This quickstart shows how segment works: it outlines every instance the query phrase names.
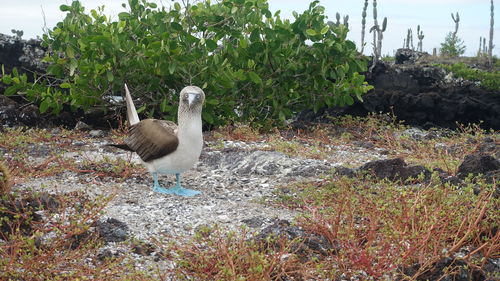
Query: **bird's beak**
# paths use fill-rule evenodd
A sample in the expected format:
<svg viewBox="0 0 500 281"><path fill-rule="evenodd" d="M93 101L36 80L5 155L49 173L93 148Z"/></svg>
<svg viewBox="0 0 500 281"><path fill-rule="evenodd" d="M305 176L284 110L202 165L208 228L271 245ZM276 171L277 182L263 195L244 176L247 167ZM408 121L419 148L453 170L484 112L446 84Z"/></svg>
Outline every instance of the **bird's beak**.
<svg viewBox="0 0 500 281"><path fill-rule="evenodd" d="M191 106L191 105L195 100L197 98L198 94L194 93L189 93L188 96L188 105Z"/></svg>

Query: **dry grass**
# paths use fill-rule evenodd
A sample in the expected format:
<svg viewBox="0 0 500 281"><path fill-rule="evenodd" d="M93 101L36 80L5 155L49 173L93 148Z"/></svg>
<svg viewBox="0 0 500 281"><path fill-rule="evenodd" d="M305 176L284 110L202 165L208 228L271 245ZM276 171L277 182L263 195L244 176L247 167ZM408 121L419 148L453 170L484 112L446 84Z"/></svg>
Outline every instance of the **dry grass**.
<svg viewBox="0 0 500 281"><path fill-rule="evenodd" d="M49 177L69 171L79 174L91 174L97 177L102 178L111 177L117 179L125 179L137 173L145 173L142 167L131 162L131 158L125 159L115 159L105 158L98 161L82 155L84 159L83 163L77 163L71 158L64 157L64 154L70 152L80 152L81 148L74 145L75 142L84 143L88 141L88 138L84 132L60 129L58 134L54 135L47 130L41 129L10 128L6 130L4 134L0 135L0 148L2 148L8 153L1 157L6 164L6 168L11 171L12 184L16 184L30 178ZM121 139L124 133L123 130L117 130L112 132L111 139Z"/></svg>
<svg viewBox="0 0 500 281"><path fill-rule="evenodd" d="M318 185L309 185L296 186L299 190L297 198L288 202L292 207L304 210L303 215L298 218L298 224L308 231L322 235L339 248L337 252L331 256L332 263L325 265L341 271L348 276L355 276L362 272L373 278L378 279L389 274L404 275L400 269L416 264L420 265L419 270L411 276L403 276L411 280L415 280L431 268L433 264L444 257L451 256L465 246L482 253L483 257L499 257L500 243L500 236L495 229L499 224L500 215L496 212L500 207L499 199L493 197L494 188L483 183L483 192L476 196L470 187L460 189L434 181L424 186L410 187L402 187L393 182L340 178L331 178ZM471 254L466 261L472 263ZM325 276L333 279L339 276Z"/></svg>
<svg viewBox="0 0 500 281"><path fill-rule="evenodd" d="M196 233L193 239L187 243L173 243L166 245L159 242L159 246L165 248L165 252L169 253L165 258L176 261L176 265L174 269L164 272L163 280L196 280L301 280L314 277L308 270L312 263L300 260L297 252L299 241L290 241L279 237L271 238L265 241L254 239L252 234L248 233L244 228L237 232L227 232L215 226L206 228Z"/></svg>
<svg viewBox="0 0 500 281"><path fill-rule="evenodd" d="M2 161L0 161L0 195L2 195L11 191L11 185L12 187L11 179L10 170L6 164Z"/></svg>
<svg viewBox="0 0 500 281"><path fill-rule="evenodd" d="M127 261L122 256L115 259L100 259L96 258L98 250L103 243L98 234L92 227L100 216L105 205L113 197L90 199L79 193L56 195L38 194L31 192L25 192L16 194L4 195L0 200L0 237L3 241L0 245L0 280L147 280L151 280L145 273L134 270L133 262ZM40 213L46 218L42 219Z"/></svg>
<svg viewBox="0 0 500 281"><path fill-rule="evenodd" d="M189 243L175 246L176 255L172 257L179 265L169 274L185 279L212 280L336 280L340 278L383 279L422 280L437 271L443 276L452 276L465 267L470 268L476 274L483 274L482 269L490 258L500 258L500 235L498 231L500 202L494 190L495 185L481 182L460 187L442 183L435 177L424 185L405 186L401 183L363 178L352 179L327 176L321 183L302 183L286 187L293 190L275 204L284 208L292 208L302 213L295 222L308 232L325 237L337 249L321 259L309 259L306 266L290 245L299 241L282 242L286 247L269 251L258 244L254 244L247 233L218 234L195 238ZM423 165L430 169L438 167L454 175L465 154L476 151L483 138L488 136L499 142L499 136L485 131L474 125L462 126L460 130L454 132L442 130L431 133L431 137L417 138L405 134L409 128L387 115L376 115L366 118L345 117L333 120L331 124L318 126L306 132L302 131L274 133L259 136L259 140L265 138L273 150L278 150L293 156L304 156L322 159L328 145L351 145L355 141L371 142L376 148L385 149L390 157L403 157L407 162ZM258 140L255 131L235 134L229 129L222 138L234 140ZM277 252L287 257L285 267L293 270L281 270L282 275L278 276L271 273L280 266L275 256ZM273 265L263 278L248 269ZM256 253L252 261L260 263L260 267L249 263L244 253ZM441 266L440 261L447 258L455 261L448 266ZM474 194L474 188L482 190L479 194Z"/></svg>
<svg viewBox="0 0 500 281"><path fill-rule="evenodd" d="M190 242L174 243L167 246L163 243L158 243L169 254L163 258L175 261L176 267L163 273L164 281L172 277L176 280L333 280L355 278L366 280L421 280L434 270L444 270L443 276L452 276L460 267L437 268L437 264L447 257L481 274L488 258L500 258L500 235L498 231L500 200L494 197L494 186L480 183L483 191L476 196L471 186L460 189L434 180L424 186L405 187L390 181L330 177L319 183L300 183L292 186L294 196L275 202L279 206L299 210L301 214L295 223L307 232L327 238L334 251L319 251L306 256L297 250L303 241L299 239L291 241L278 236L278 240L260 240L253 234L244 229L239 232L225 232L218 228L201 230Z"/></svg>

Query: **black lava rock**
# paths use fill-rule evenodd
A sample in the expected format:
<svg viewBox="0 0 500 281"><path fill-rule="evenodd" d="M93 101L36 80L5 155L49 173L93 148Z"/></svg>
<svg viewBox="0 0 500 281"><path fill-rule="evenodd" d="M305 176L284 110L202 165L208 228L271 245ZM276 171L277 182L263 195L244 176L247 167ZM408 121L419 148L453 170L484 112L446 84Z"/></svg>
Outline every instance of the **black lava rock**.
<svg viewBox="0 0 500 281"><path fill-rule="evenodd" d="M129 230L128 226L123 222L113 218L109 218L105 221L97 221L97 229L100 236L107 242L119 242L127 240Z"/></svg>
<svg viewBox="0 0 500 281"><path fill-rule="evenodd" d="M372 161L365 164L358 169L361 171L366 171L378 178L384 178L392 180L406 180L410 178L417 178L422 172L427 180L430 177L431 173L429 170L422 166L408 166L403 159L399 158L393 159Z"/></svg>

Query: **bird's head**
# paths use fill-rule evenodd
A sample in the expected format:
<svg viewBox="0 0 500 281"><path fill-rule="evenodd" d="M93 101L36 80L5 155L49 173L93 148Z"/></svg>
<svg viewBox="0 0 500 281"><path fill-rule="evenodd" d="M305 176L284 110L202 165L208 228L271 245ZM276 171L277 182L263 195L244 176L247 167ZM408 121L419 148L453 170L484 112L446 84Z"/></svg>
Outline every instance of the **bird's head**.
<svg viewBox="0 0 500 281"><path fill-rule="evenodd" d="M205 95L202 89L196 86L186 86L186 87L182 89L180 94L181 106L187 107L185 108L189 110L194 110L201 109L205 99Z"/></svg>

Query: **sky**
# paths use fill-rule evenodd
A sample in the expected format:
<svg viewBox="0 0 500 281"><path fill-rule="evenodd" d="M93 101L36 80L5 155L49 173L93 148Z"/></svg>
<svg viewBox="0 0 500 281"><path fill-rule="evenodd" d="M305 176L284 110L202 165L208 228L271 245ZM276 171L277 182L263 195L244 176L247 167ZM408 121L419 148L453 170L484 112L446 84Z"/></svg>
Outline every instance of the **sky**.
<svg viewBox="0 0 500 281"><path fill-rule="evenodd" d="M490 0L377 0L378 20L380 24L383 18L387 16L388 22L383 41L382 55L394 55L395 50L402 47L409 27L413 30L415 48L417 44L416 31L418 24L424 32L423 50L432 53L433 48L439 48L447 33L454 30L455 24L451 17L451 13L460 13L460 23L458 35L463 40L467 48L465 55L474 57L479 47L479 36L489 38L490 14ZM0 33L11 34L11 29L24 30L24 39L34 38L43 34L43 25L51 28L64 18L64 13L59 11L59 5L71 3L71 0L1 0L0 17ZM325 7L325 13L331 21L335 21L335 14L349 15L349 31L348 39L354 41L358 47L361 40L361 16L364 0L321 0L320 4ZM271 12L280 10L282 17L293 19L292 11L300 13L306 10L312 0L268 0ZM120 5L127 0L102 1L92 0L81 0L87 12L105 4L105 14L109 15L116 20L118 13L124 10ZM493 54L500 57L500 4L498 0L493 0L496 7L495 14L494 45ZM367 14L366 35L365 39L368 43L365 48L365 54L372 54L372 36L369 32L369 28L373 25L372 6L372 0L370 0ZM167 6L174 2L170 0L151 0Z"/></svg>

